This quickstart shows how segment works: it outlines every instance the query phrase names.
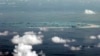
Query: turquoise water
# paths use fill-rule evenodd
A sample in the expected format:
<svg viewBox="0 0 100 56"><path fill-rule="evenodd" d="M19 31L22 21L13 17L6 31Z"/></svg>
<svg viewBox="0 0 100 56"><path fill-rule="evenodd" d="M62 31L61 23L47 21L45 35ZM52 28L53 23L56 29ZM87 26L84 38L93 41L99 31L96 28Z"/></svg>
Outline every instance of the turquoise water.
<svg viewBox="0 0 100 56"><path fill-rule="evenodd" d="M100 19L98 18L100 18L99 14L91 15L87 15L83 13L73 13L59 12L25 12L21 11L23 12L10 12L4 13L1 15L0 16L1 20L0 18L0 26L3 27L67 27L79 24L85 25L86 24L93 24L100 25Z"/></svg>

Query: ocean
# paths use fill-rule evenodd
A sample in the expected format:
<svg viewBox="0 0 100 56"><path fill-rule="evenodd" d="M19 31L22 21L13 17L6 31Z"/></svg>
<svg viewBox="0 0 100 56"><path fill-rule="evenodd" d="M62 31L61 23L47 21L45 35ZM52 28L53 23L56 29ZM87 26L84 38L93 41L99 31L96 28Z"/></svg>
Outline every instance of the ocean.
<svg viewBox="0 0 100 56"><path fill-rule="evenodd" d="M31 50L35 50L38 54L41 50L45 53L46 56L100 56L100 45L99 47L100 39L100 18L99 14L89 15L81 13L76 13L72 12L68 13L64 12L27 12L23 11L21 12L3 12L0 16L1 20L0 18L0 55L3 56L13 56L15 45L15 44L12 43L11 39L16 35L18 35L23 36L25 32L29 32L32 31L36 33L37 34L43 35L43 43L39 45L35 45L31 46L34 48ZM61 38L66 40L66 38L68 42L66 43L54 43L51 38L53 38L55 36L61 37ZM67 44L68 46L64 45Z"/></svg>

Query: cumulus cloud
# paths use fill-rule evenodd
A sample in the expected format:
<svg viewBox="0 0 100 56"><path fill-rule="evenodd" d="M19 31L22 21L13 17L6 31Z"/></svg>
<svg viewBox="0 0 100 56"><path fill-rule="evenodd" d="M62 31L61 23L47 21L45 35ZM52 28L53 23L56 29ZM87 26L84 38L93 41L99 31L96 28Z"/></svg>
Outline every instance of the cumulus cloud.
<svg viewBox="0 0 100 56"><path fill-rule="evenodd" d="M97 36L99 35L91 35L87 37L86 36L84 42L88 43L92 43L96 41L96 40L100 40L99 39Z"/></svg>
<svg viewBox="0 0 100 56"><path fill-rule="evenodd" d="M97 39L100 39L100 35L96 36L99 38Z"/></svg>
<svg viewBox="0 0 100 56"><path fill-rule="evenodd" d="M60 37L56 36L55 36L51 38L52 42L57 43L63 43L63 44L67 43L76 42L76 40L74 39L64 39Z"/></svg>
<svg viewBox="0 0 100 56"><path fill-rule="evenodd" d="M83 12L86 14L96 14L94 11L87 9Z"/></svg>
<svg viewBox="0 0 100 56"><path fill-rule="evenodd" d="M76 42L76 40L74 39L64 39L60 37L56 36L55 36L51 38L52 42L55 43L60 44L58 43L65 44L62 46L67 47L69 47L67 48L72 47L67 43ZM75 50L79 50L79 48L77 46ZM74 47L70 48L70 49L74 49L72 48Z"/></svg>
<svg viewBox="0 0 100 56"><path fill-rule="evenodd" d="M44 52L41 50L39 53L40 56L46 56Z"/></svg>
<svg viewBox="0 0 100 56"><path fill-rule="evenodd" d="M95 35L97 36L90 36L90 39L100 39L100 35Z"/></svg>
<svg viewBox="0 0 100 56"><path fill-rule="evenodd" d="M40 32L39 30L38 34L42 34L41 30Z"/></svg>
<svg viewBox="0 0 100 56"><path fill-rule="evenodd" d="M91 36L88 38L95 40L93 39L97 39L97 37L95 36Z"/></svg>
<svg viewBox="0 0 100 56"><path fill-rule="evenodd" d="M34 45L43 43L42 42L42 37L41 39L42 36L35 35L34 32L25 32L23 36L21 36L17 35L13 37L12 42L15 44L21 43L25 44L29 44Z"/></svg>
<svg viewBox="0 0 100 56"><path fill-rule="evenodd" d="M0 36L6 36L10 33L7 31L3 31L5 32L0 32Z"/></svg>
<svg viewBox="0 0 100 56"><path fill-rule="evenodd" d="M66 44L64 44L64 47L70 47L70 45Z"/></svg>
<svg viewBox="0 0 100 56"><path fill-rule="evenodd" d="M14 53L15 51L14 56L37 56L39 55L35 52L37 51L30 51L32 50L32 46L30 45L26 45L22 43L19 43L21 44L17 44L19 45L15 47L14 51Z"/></svg>
<svg viewBox="0 0 100 56"><path fill-rule="evenodd" d="M57 36L55 36L51 38L52 42L57 43L64 43L68 42L64 39Z"/></svg>
<svg viewBox="0 0 100 56"><path fill-rule="evenodd" d="M73 51L78 51L82 49L80 47L76 47L72 46L69 48Z"/></svg>
<svg viewBox="0 0 100 56"><path fill-rule="evenodd" d="M16 56L37 56L39 55L35 52L37 51L31 51L32 49L32 45L42 44L42 40L43 41L41 37L41 36L36 35L33 31L28 31L30 32L25 32L23 36L18 35L14 36L12 40L11 40L14 44L18 44L15 46L14 53L13 55Z"/></svg>
<svg viewBox="0 0 100 56"><path fill-rule="evenodd" d="M18 34L18 32L14 32L6 31L2 31L4 32L0 32L0 36L5 36L10 35L14 35Z"/></svg>

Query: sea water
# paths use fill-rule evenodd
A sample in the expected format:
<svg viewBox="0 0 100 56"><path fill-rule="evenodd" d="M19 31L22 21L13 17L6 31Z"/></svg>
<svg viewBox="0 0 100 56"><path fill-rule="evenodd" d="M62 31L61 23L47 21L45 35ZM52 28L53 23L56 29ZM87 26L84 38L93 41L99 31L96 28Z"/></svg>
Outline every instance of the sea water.
<svg viewBox="0 0 100 56"><path fill-rule="evenodd" d="M6 12L8 13L3 13L3 15L0 15L0 32L8 31L9 33L6 35L0 35L0 51L4 53L7 52L9 52L9 56L11 56L14 48L14 44L11 41L11 40L13 37L14 36L20 34L18 35L22 36L24 32L33 31L36 33L41 32L41 33L44 37L43 38L43 44L34 46L33 48L35 48L32 50L36 50L38 54L41 50L47 55L45 56L100 56L100 47L98 46L100 42L100 40L98 36L99 34L100 36L100 27L94 27L96 26L90 27L92 25L96 25L98 26L100 25L100 21L99 17L100 18L99 14L93 15L89 15L78 13L78 14L62 12L27 12L29 13L25 12ZM70 40L74 39L76 41L74 42L70 42L66 44L70 45L67 47L60 43L60 44L53 43L51 40L52 36L53 37L56 36L66 39L70 39ZM78 50L71 50L71 47L74 47L72 46L76 47L80 47L82 49ZM94 36L94 38L92 37L90 36ZM87 27L88 25L89 27Z"/></svg>

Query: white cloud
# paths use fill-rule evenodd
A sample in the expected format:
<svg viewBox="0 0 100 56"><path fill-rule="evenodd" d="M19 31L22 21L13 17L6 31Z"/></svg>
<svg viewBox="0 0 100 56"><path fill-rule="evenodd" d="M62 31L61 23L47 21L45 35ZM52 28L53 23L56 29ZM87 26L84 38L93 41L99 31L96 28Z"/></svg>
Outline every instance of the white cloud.
<svg viewBox="0 0 100 56"><path fill-rule="evenodd" d="M15 44L18 44L20 42L20 38L19 37L21 36L17 35L16 36L15 35L11 41Z"/></svg>
<svg viewBox="0 0 100 56"><path fill-rule="evenodd" d="M19 44L15 46L14 53L13 55L16 56L37 56L39 55L35 52L37 51L31 51L32 49L32 45L42 44L42 40L43 41L41 37L41 36L36 35L33 31L28 31L30 32L25 32L23 36L22 37L18 35L14 36L12 40L11 41L15 44Z"/></svg>
<svg viewBox="0 0 100 56"><path fill-rule="evenodd" d="M83 12L86 14L96 14L94 11L87 9Z"/></svg>
<svg viewBox="0 0 100 56"><path fill-rule="evenodd" d="M64 43L64 47L69 47L71 45L65 44Z"/></svg>
<svg viewBox="0 0 100 56"><path fill-rule="evenodd" d="M23 36L21 37L18 35L14 36L14 38L12 40L13 43L16 44L21 43L25 44L29 44L34 45L43 43L42 42L42 37L41 39L42 36L35 35L34 33L30 32L25 32Z"/></svg>
<svg viewBox="0 0 100 56"><path fill-rule="evenodd" d="M78 51L82 49L80 47L76 47L72 46L69 48L73 51Z"/></svg>
<svg viewBox="0 0 100 56"><path fill-rule="evenodd" d="M5 36L14 34L18 34L18 32L14 32L5 31L1 32L0 31L0 36Z"/></svg>
<svg viewBox="0 0 100 56"><path fill-rule="evenodd" d="M38 34L42 34L41 30L40 32L39 30Z"/></svg>
<svg viewBox="0 0 100 56"><path fill-rule="evenodd" d="M14 56L37 56L39 55L35 52L37 51L30 51L32 50L32 46L30 45L26 45L22 43L21 44L17 44L19 45L15 47L14 52Z"/></svg>
<svg viewBox="0 0 100 56"><path fill-rule="evenodd" d="M0 36L6 36L10 33L7 31L3 31L5 32L0 32Z"/></svg>
<svg viewBox="0 0 100 56"><path fill-rule="evenodd" d="M46 56L44 52L41 50L39 53L40 56Z"/></svg>
<svg viewBox="0 0 100 56"><path fill-rule="evenodd" d="M66 44L67 43L76 42L76 40L74 39L64 39L60 37L56 36L55 36L51 38L52 42L57 43L61 43Z"/></svg>
<svg viewBox="0 0 100 56"><path fill-rule="evenodd" d="M95 35L97 36L90 36L90 39L100 39L100 35Z"/></svg>
<svg viewBox="0 0 100 56"><path fill-rule="evenodd" d="M66 40L57 36L55 36L51 38L52 42L57 43L66 43Z"/></svg>
<svg viewBox="0 0 100 56"><path fill-rule="evenodd" d="M91 36L88 38L95 40L93 39L97 39L97 37L95 36Z"/></svg>
<svg viewBox="0 0 100 56"><path fill-rule="evenodd" d="M100 39L100 35L96 36L99 38L97 39Z"/></svg>

